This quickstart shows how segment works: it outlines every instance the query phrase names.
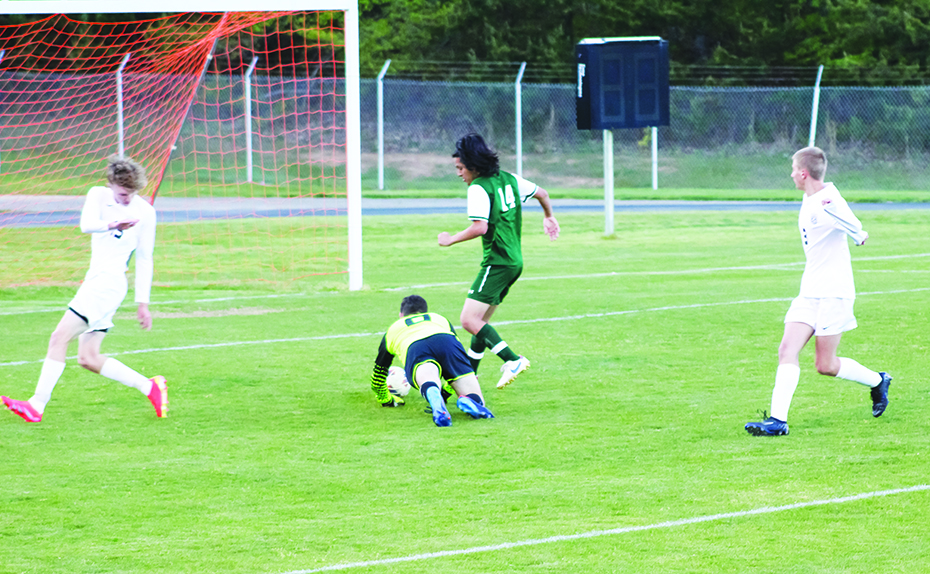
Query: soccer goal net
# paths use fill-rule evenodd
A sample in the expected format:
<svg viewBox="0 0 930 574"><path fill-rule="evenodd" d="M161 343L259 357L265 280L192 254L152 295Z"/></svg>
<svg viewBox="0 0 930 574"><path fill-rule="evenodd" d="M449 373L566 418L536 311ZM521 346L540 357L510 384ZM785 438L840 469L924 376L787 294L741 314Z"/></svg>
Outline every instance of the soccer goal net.
<svg viewBox="0 0 930 574"><path fill-rule="evenodd" d="M154 13L147 17L114 13L85 17L61 13L19 17L17 23L0 26L0 263L0 287L35 284L67 284L80 281L89 261L89 240L78 229L81 208L89 187L106 184L105 171L109 155L131 157L146 168L149 184L140 194L154 204L158 217L155 269L155 284L186 286L267 282L291 286L316 276L349 273L349 288L361 287L357 96L357 15L336 6L335 10ZM25 14L25 5L62 8L70 3L8 2ZM113 2L82 2L84 12Z"/></svg>

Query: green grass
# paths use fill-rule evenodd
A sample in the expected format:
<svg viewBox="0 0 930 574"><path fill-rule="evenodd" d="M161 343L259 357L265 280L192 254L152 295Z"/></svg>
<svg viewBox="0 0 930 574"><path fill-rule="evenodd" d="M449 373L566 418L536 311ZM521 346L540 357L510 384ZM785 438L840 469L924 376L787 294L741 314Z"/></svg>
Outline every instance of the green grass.
<svg viewBox="0 0 930 574"><path fill-rule="evenodd" d="M617 187L614 191L615 201L640 200L740 201L800 201L802 194L798 190L746 189L679 188L660 187L656 191L649 188L624 188ZM841 193L848 201L864 203L922 203L930 201L930 192L910 190L861 190L844 188ZM449 182L449 186L443 188L366 190L364 194L366 198L465 198L464 186L459 182ZM604 188L565 188L544 186L553 198L575 200L604 200Z"/></svg>
<svg viewBox="0 0 930 574"><path fill-rule="evenodd" d="M721 149L712 153L700 151L689 152L661 150L658 159L658 190L652 190L652 160L649 150L619 149L614 157L615 199L770 200L796 200L800 197L790 178L791 152L777 153L745 149L741 150ZM930 202L930 185L924 161L885 161L873 158L846 157L840 154L831 163L827 180L835 181L848 200L866 202ZM401 160L386 161L384 178L385 190L378 190L377 166L363 166L363 187L366 197L457 197L462 195L460 179L456 178L450 162L438 161L436 154L409 154ZM602 152L596 150L585 153L566 153L528 154L524 156L523 175L561 197L577 199L600 199L604 198ZM501 156L501 168L515 172L516 162L514 156ZM405 172L411 166L421 167Z"/></svg>
<svg viewBox="0 0 930 574"><path fill-rule="evenodd" d="M103 348L111 353L238 342L271 342L117 355L120 360L148 375L164 374L169 382L172 412L160 421L140 393L69 365L41 424L31 426L5 412L1 418L3 503L0 508L0 571L55 573L276 573L675 521L929 484L926 368L930 211L868 211L859 214L872 238L854 251L860 327L844 336L840 354L895 375L888 412L873 420L866 388L815 374L811 348L802 353L802 377L791 411L791 435L769 439L748 436L741 428L769 403L784 312L798 288L803 258L793 213L694 212L618 214L616 239L604 238L599 214L564 214L560 239L552 244L542 234L539 214L526 215L526 271L494 318L504 338L534 365L504 392L493 388L499 360L488 356L478 372L496 419L473 421L453 409L453 427L436 429L417 396L403 410L377 407L367 381L382 330L396 318L400 297L415 290L454 322L479 261L476 243L436 248L436 233L462 227L462 216L365 217L365 290L320 290L318 282L343 282L345 276L308 278L283 294L272 284L155 287L155 329L142 333L134 323L132 305L123 308ZM922 491L651 529L345 570L374 573L591 573L642 572L685 573L924 573L930 563L930 492ZM22 365L0 365L0 393L26 399L31 394L49 336L73 289L33 286L0 291L0 363L30 361ZM169 266L179 243L165 242L160 267ZM42 258L22 246L21 258Z"/></svg>
<svg viewBox="0 0 930 574"><path fill-rule="evenodd" d="M760 147L733 148L725 146L711 151L660 150L658 165L658 190L652 190L651 155L648 149L618 146L614 159L615 196L617 200L665 199L704 200L797 200L800 196L789 177L792 150L781 153ZM227 157L217 166L202 158L175 158L157 191L161 197L230 198L345 197L345 166L330 164L295 164L275 170L255 170L253 183L246 182L244 154L236 158ZM835 181L847 200L861 202L930 202L930 185L924 157L916 157L891 161L842 150L832 155L827 179ZM376 155L370 153L363 155L362 184L365 197L404 197L425 198L465 196L462 183L456 176L447 151L387 155L384 173L384 190L379 190ZM580 148L570 151L524 154L523 175L560 197L572 199L603 199L603 162L601 149ZM67 182L47 179L40 181L24 178L32 171L6 175L0 183L0 195L18 193L83 195L90 186L102 184L102 177L69 175ZM502 155L501 168L515 172L516 157Z"/></svg>

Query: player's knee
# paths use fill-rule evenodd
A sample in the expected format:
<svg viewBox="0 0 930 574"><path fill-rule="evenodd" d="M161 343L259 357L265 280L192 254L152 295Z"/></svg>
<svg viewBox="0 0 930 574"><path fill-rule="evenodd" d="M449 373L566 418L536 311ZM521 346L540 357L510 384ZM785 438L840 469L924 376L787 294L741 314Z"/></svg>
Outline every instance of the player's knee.
<svg viewBox="0 0 930 574"><path fill-rule="evenodd" d="M782 342L778 349L778 354L779 364L796 361L798 353L794 350L792 346Z"/></svg>
<svg viewBox="0 0 930 574"><path fill-rule="evenodd" d="M460 317L460 321L464 329L472 335L476 335L483 325L481 320L469 314L463 312Z"/></svg>
<svg viewBox="0 0 930 574"><path fill-rule="evenodd" d="M839 361L833 357L823 358L818 356L815 360L815 366L818 373L822 375L833 376L837 375L839 368Z"/></svg>
<svg viewBox="0 0 930 574"><path fill-rule="evenodd" d="M63 346L66 347L70 340L68 333L58 329L55 329L52 333L49 340L49 349L55 349L59 348Z"/></svg>
<svg viewBox="0 0 930 574"><path fill-rule="evenodd" d="M77 361L80 366L92 372L99 373L102 366L103 357L98 353L91 351L83 350L79 350Z"/></svg>

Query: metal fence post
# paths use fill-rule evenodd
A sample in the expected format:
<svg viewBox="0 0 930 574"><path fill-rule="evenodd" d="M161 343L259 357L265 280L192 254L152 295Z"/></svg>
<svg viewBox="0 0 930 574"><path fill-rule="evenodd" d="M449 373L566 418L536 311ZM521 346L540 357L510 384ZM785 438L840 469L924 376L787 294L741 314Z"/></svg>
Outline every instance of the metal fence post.
<svg viewBox="0 0 930 574"><path fill-rule="evenodd" d="M252 100L251 77L259 59L256 55L252 60L244 78L245 102L245 126L246 148L246 160L247 182L251 183L253 180L253 159L252 136Z"/></svg>
<svg viewBox="0 0 930 574"><path fill-rule="evenodd" d="M377 134L378 156L378 187L380 191L384 189L384 141L383 84L383 79L390 65L391 60L387 59L377 77Z"/></svg>
<svg viewBox="0 0 930 574"><path fill-rule="evenodd" d="M118 154L120 158L124 157L124 116L122 81L122 72L127 64L132 52L125 55L116 73L117 116L118 142Z"/></svg>
<svg viewBox="0 0 930 574"><path fill-rule="evenodd" d="M815 146L816 128L818 117L820 90L821 79L824 66L820 64L818 71L814 89L812 108L811 122L809 140L809 146Z"/></svg>
<svg viewBox="0 0 930 574"><path fill-rule="evenodd" d="M521 64L515 83L515 102L516 158L516 174L522 178L522 90L521 83L527 63L524 60Z"/></svg>

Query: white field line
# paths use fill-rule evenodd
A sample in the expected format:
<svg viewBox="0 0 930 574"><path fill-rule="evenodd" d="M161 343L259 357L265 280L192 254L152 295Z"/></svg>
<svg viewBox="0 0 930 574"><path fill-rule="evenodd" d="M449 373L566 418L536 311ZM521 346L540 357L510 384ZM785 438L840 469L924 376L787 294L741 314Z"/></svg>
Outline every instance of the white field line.
<svg viewBox="0 0 930 574"><path fill-rule="evenodd" d="M645 271L609 272L593 274L531 277L521 277L520 281L542 281L566 279L588 279L602 277L639 276L658 275L682 275L708 273L724 271L758 270L762 269L781 270L804 265L804 262L788 262L788 263L747 266L719 267L663 271ZM316 293L294 293L292 294L275 294L250 296L207 298L187 300L151 301L150 306L172 304L182 304L212 302L234 301L252 299L265 299L311 297ZM470 282L446 282L387 288L381 290L389 292L470 284ZM854 259L853 261L878 261L926 257L930 257L930 253L868 257ZM4 312L0 312L0 316L52 312L64 312L63 306L38 309ZM857 272L892 272L915 273L924 271L913 271L857 270Z"/></svg>
<svg viewBox="0 0 930 574"><path fill-rule="evenodd" d="M294 293L290 294L273 294L249 296L225 297L182 300L156 301L150 302L150 306L164 305L169 304L185 304L209 302L216 302L246 300L251 299L271 299L301 297L308 297L316 295L309 293ZM9 315L14 315L49 312L64 312L66 305L39 309L5 312L0 312L0 316Z"/></svg>
<svg viewBox="0 0 930 574"><path fill-rule="evenodd" d="M802 262L785 263L748 266L717 267L666 271L643 271L609 272L594 274L535 277L521 277L520 281L542 281L558 279L584 279L601 277L681 275L750 270L790 270L794 267L802 266L806 263ZM930 257L930 253L921 253L906 255L882 256L855 258L852 262L867 261L878 261L915 258ZM407 290L470 284L470 282L447 282L441 283L423 284L403 287L387 288L383 291L403 291Z"/></svg>
<svg viewBox="0 0 930 574"><path fill-rule="evenodd" d="M599 318L655 312L760 303L791 301L792 297L786 298L773 298L666 306L641 309L636 309L545 318L526 319L495 322L495 325L529 324ZM105 354L112 357L126 355L218 348L251 345L257 345L363 337L380 336L385 332L341 334L246 341L238 341L219 343L145 349L109 353ZM867 292L860 293L859 296L909 293L930 291L930 287L913 289ZM0 367L15 366L42 363L42 359L31 361L0 362ZM66 359L73 360L77 356L71 356Z"/></svg>
<svg viewBox="0 0 930 574"><path fill-rule="evenodd" d="M66 306L57 306L59 307L54 307L39 309L22 310L18 311L0 312L0 316L15 315L19 315L39 313L54 312L62 312L62 313L66 310Z"/></svg>
<svg viewBox="0 0 930 574"><path fill-rule="evenodd" d="M203 344L184 346L157 348L135 350L111 353L105 353L106 356L110 357L158 352L163 352L230 347L239 346L311 341L374 336L384 334L384 332L372 333L338 334L332 335L261 340L228 342L211 344ZM0 363L0 367L42 363L43 359L38 361L21 361ZM75 360L78 356L68 356L67 360Z"/></svg>
<svg viewBox="0 0 930 574"><path fill-rule="evenodd" d="M605 530L597 530L567 535L559 535L538 539L534 539L461 549L419 554L393 558L337 564L311 569L289 571L284 574L310 574L321 572L337 571L400 563L426 560L445 557L473 554L531 546L653 530L753 516L763 515L811 507L840 504L874 498L930 490L930 485L923 484L899 489L869 492L850 496L804 502L772 507L763 507L750 510L716 514L638 526L622 527Z"/></svg>
<svg viewBox="0 0 930 574"><path fill-rule="evenodd" d="M801 262L793 262L791 263L749 266L705 268L664 271L643 271L609 272L589 274L531 277L521 277L519 281L540 281L570 279L583 279L608 277L663 275L681 275L710 273L724 271L757 270L763 269L774 270L780 270L805 264ZM467 285L471 282L445 282L441 283L423 284L382 289L386 291L403 291L407 290L460 285Z"/></svg>
<svg viewBox="0 0 930 574"><path fill-rule="evenodd" d="M881 270L877 269L875 270L858 270L855 272L856 274L865 273L900 273L904 274L913 273L930 273L930 270Z"/></svg>
<svg viewBox="0 0 930 574"><path fill-rule="evenodd" d="M560 279L586 279L603 277L643 275L677 275L709 273L720 271L728 271L770 269L778 269L786 267L792 267L805 264L802 261L780 264L751 266L661 271L609 272L592 274L556 276L530 277L522 277L521 281L541 281ZM150 306L170 304L179 304L232 301L251 299L271 299L289 297L310 297L314 294L302 293L289 294L259 295L252 296L209 298L188 300L160 301L151 301ZM461 285L467 285L471 282L449 282L408 286L381 289L390 292L424 288ZM48 312L63 312L63 307L56 307L32 310L0 312L0 316Z"/></svg>

